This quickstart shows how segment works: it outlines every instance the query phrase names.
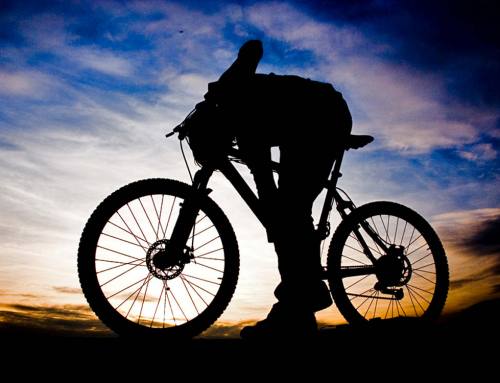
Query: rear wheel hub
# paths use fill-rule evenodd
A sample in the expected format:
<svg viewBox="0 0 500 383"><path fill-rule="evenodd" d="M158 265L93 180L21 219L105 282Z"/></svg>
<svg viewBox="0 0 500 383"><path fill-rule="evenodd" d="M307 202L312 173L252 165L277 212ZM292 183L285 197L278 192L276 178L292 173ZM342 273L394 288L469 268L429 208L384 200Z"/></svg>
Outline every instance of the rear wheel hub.
<svg viewBox="0 0 500 383"><path fill-rule="evenodd" d="M391 245L388 250L387 254L380 257L375 264L376 268L376 275L378 279L378 284L381 289L391 287L403 286L410 280L412 272L411 265L404 253L405 249L403 246Z"/></svg>

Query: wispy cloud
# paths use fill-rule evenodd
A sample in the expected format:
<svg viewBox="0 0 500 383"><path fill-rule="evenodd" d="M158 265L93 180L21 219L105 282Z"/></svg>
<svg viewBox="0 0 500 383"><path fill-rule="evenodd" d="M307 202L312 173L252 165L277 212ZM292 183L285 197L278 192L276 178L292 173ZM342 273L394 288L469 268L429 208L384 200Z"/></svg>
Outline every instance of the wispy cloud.
<svg viewBox="0 0 500 383"><path fill-rule="evenodd" d="M451 291L450 296L451 303L456 305L460 302L468 302L479 301L485 296L490 296L496 293L495 287L500 283L500 276L498 272L500 263L500 250L497 233L500 215L500 208L487 208L467 211L458 211L450 212L433 217L432 221L438 232L445 246L450 264Z"/></svg>
<svg viewBox="0 0 500 383"><path fill-rule="evenodd" d="M424 153L437 148L450 148L477 141L481 133L478 122L471 113L463 114L467 109L460 105L450 106L450 100L446 100L446 86L443 79L410 67L401 62L388 61L383 54L391 48L364 34L362 30L350 25L339 27L331 23L318 21L289 4L280 2L258 4L248 8L248 21L259 28L268 36L288 44L289 49L306 50L314 52L315 62L305 63L302 69L306 74L311 73L337 84L347 97L354 112L354 130L370 132L377 136L383 146L409 154ZM500 117L496 111L489 110L496 118Z"/></svg>
<svg viewBox="0 0 500 383"><path fill-rule="evenodd" d="M55 292L66 294L81 294L82 292L80 288L69 287L61 286L54 286L53 288Z"/></svg>
<svg viewBox="0 0 500 383"><path fill-rule="evenodd" d="M91 48L70 48L66 47L63 51L59 53L67 59L76 63L82 67L98 71L108 75L121 76L127 76L132 74L134 69L132 57L120 57L114 53L104 51L106 50Z"/></svg>
<svg viewBox="0 0 500 383"><path fill-rule="evenodd" d="M9 70L9 71L0 69L0 81L2 85L0 88L0 94L6 95L21 96L32 98L41 98L46 96L49 91L53 88L50 77L40 72L33 70L20 70L22 71Z"/></svg>
<svg viewBox="0 0 500 383"><path fill-rule="evenodd" d="M135 65L139 60L137 55L131 55L91 44L82 44L77 35L71 32L69 28L72 22L57 14L45 13L20 21L20 31L26 44L21 50L26 60L36 54L44 54L57 59L62 64L70 65L72 70L78 69L83 70L92 70L106 75L127 77L133 73Z"/></svg>
<svg viewBox="0 0 500 383"><path fill-rule="evenodd" d="M114 334L102 324L93 314L87 306L67 305L48 306L40 305L35 306L19 304L12 304L8 305L2 304L0 307L0 330L7 331L11 331L58 335L89 336L111 336Z"/></svg>
<svg viewBox="0 0 500 383"><path fill-rule="evenodd" d="M498 154L497 152L491 143L485 143L479 144L474 145L467 149L459 150L459 155L464 158L468 160L476 162L491 161L496 159Z"/></svg>

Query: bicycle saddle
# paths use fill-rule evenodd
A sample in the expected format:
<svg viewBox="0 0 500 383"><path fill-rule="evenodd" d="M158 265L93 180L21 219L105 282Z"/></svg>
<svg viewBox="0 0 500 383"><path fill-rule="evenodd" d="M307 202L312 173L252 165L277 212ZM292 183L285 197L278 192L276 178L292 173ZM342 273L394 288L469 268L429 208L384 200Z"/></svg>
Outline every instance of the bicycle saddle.
<svg viewBox="0 0 500 383"><path fill-rule="evenodd" d="M373 141L374 139L375 138L369 135L350 135L347 140L346 145L346 150L353 149L358 149L363 147L367 145Z"/></svg>

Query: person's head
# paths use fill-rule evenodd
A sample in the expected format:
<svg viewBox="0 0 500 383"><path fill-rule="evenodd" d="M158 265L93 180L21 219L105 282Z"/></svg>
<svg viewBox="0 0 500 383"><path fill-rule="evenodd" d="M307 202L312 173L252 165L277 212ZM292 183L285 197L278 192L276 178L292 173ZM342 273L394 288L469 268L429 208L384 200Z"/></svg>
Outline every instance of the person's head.
<svg viewBox="0 0 500 383"><path fill-rule="evenodd" d="M242 45L239 50L237 61L244 63L248 68L251 68L252 72L255 72L258 64L263 55L263 48L261 40L249 40Z"/></svg>

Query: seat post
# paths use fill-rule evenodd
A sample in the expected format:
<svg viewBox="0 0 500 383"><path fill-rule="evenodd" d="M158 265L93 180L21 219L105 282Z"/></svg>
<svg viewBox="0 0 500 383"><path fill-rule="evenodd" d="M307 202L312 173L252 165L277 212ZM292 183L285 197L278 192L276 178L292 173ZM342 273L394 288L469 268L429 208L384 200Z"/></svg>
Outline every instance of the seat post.
<svg viewBox="0 0 500 383"><path fill-rule="evenodd" d="M337 184L338 179L343 175L340 171L341 166L343 159L343 158L345 151L341 149L335 160L333 169L331 173L330 179L328 181L328 188L331 189L335 189Z"/></svg>
<svg viewBox="0 0 500 383"><path fill-rule="evenodd" d="M328 221L328 217L333 205L334 200L336 195L338 195L336 191L337 179L341 177L340 169L343 158L344 153L344 149L340 149L334 163L334 166L329 180L328 180L326 185L327 191L317 228L318 239L321 240L327 237L330 233L330 225Z"/></svg>

